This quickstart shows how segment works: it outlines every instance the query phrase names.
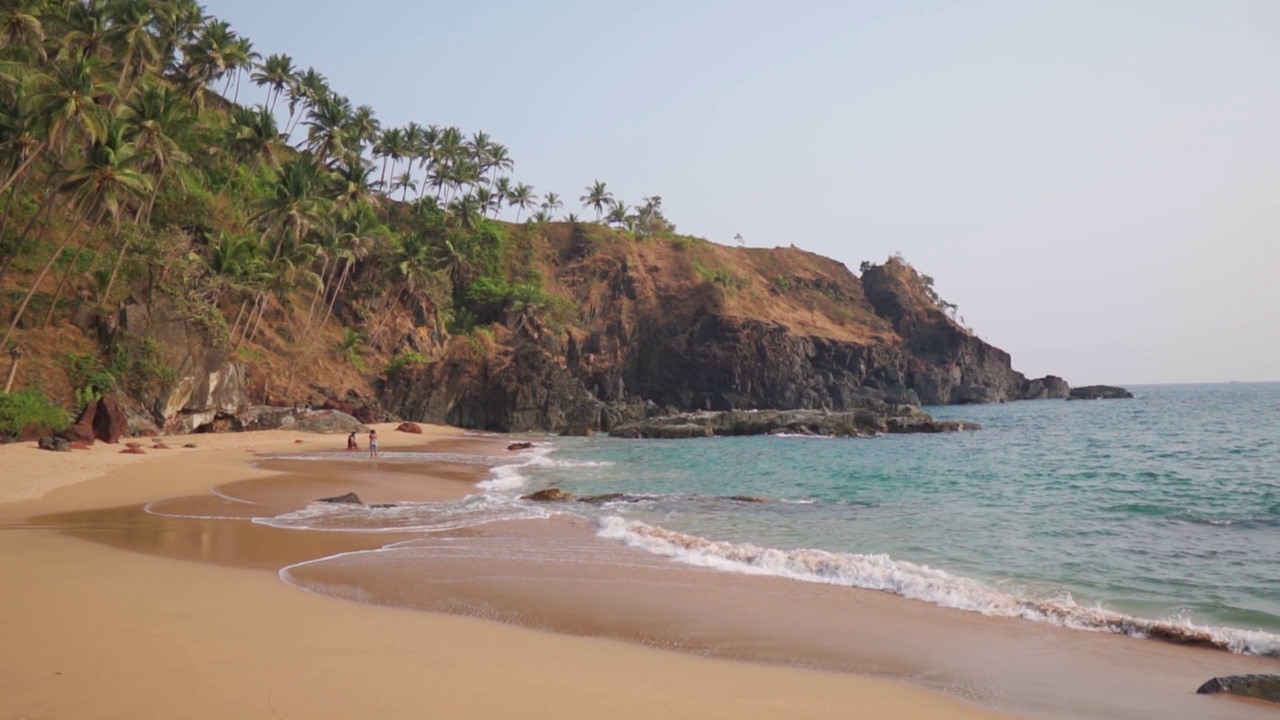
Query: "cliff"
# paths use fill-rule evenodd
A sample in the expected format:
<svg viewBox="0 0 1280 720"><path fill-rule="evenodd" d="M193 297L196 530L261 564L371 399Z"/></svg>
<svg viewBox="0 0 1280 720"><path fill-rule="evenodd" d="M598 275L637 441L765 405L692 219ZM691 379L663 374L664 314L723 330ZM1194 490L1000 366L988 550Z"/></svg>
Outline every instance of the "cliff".
<svg viewBox="0 0 1280 720"><path fill-rule="evenodd" d="M845 410L889 404L953 404L1067 396L1069 387L1058 377L1029 380L1012 368L1009 354L988 344L946 316L928 296L917 272L898 258L866 269L860 279L838 262L794 248L760 249L731 248L685 237L635 239L600 226L552 224L525 238L529 261L556 295L570 299L576 312L561 326L529 321L514 306L498 309L500 324L492 352L463 359L453 357L393 371L379 388L379 397L390 412L409 419L507 431L576 427L602 428L661 412L755 408Z"/></svg>

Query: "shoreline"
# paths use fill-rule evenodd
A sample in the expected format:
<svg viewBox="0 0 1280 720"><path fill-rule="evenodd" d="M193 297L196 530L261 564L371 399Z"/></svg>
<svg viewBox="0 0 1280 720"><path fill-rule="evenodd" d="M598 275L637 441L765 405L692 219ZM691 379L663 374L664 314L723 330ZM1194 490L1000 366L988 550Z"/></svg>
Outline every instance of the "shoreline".
<svg viewBox="0 0 1280 720"><path fill-rule="evenodd" d="M282 477L268 462L251 465L248 451L289 451L342 442L338 437L277 432L193 437L202 447L115 458L118 446L85 452L91 462L54 453L23 470L36 476L36 488L6 485L0 498L0 545L15 592L2 594L3 617L23 619L5 623L0 635L11 648L0 669L0 712L17 716L64 717L180 714L192 717L418 717L425 711L471 717L509 717L514 710L531 717L562 717L566 712L636 718L667 714L706 717L859 717L996 718L1004 715L897 681L671 653L608 639L550 633L456 615L412 612L301 593L270 574L231 564L185 562L69 537L64 528L15 524L31 516L122 509L242 481L253 482ZM383 450L462 436L460 431L431 428L427 436L404 436L385 430ZM439 478L428 483L434 492L467 494L472 486ZM35 452L20 446L0 448L0 461L14 466L14 455ZM137 532L137 526L111 527L112 518L96 532ZM193 547L217 550L206 537Z"/></svg>

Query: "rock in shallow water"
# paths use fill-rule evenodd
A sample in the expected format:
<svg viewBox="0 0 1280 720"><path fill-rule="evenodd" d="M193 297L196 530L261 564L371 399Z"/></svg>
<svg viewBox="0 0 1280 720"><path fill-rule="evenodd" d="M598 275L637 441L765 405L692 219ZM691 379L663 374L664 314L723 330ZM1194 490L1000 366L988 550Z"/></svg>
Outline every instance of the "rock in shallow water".
<svg viewBox="0 0 1280 720"><path fill-rule="evenodd" d="M1134 397L1132 393L1121 387L1100 385L1080 387L1071 389L1068 399L1073 400L1096 399L1126 399Z"/></svg>
<svg viewBox="0 0 1280 720"><path fill-rule="evenodd" d="M1196 690L1197 694L1208 694L1225 693L1268 701L1280 704L1280 675L1249 674L1214 678L1205 683Z"/></svg>
<svg viewBox="0 0 1280 720"><path fill-rule="evenodd" d="M332 503L337 504L364 504L357 494L353 492L350 492L343 495L319 499L318 502Z"/></svg>
<svg viewBox="0 0 1280 720"><path fill-rule="evenodd" d="M558 488L548 488L523 496L522 499L541 502L565 501L573 498L572 493L566 493Z"/></svg>
<svg viewBox="0 0 1280 720"><path fill-rule="evenodd" d="M653 418L617 427L610 432L612 437L662 439L679 439L701 437L783 434L847 437L868 436L884 433L932 433L979 429L977 424L957 421L938 421L922 411L903 409L900 414L886 414L866 409L843 412L831 412L815 410L779 410L700 412Z"/></svg>

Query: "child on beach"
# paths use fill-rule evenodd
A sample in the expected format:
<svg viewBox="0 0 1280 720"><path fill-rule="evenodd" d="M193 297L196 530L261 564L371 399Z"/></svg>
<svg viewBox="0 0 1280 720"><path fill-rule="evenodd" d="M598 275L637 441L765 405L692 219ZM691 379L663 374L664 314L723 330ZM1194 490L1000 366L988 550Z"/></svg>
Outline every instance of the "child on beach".
<svg viewBox="0 0 1280 720"><path fill-rule="evenodd" d="M370 457L377 457L378 453L378 439L376 430L371 430L369 434L369 441Z"/></svg>
<svg viewBox="0 0 1280 720"><path fill-rule="evenodd" d="M358 443L356 439L356 434L353 430L353 432L349 434L347 441L347 451L354 451L358 450Z"/></svg>

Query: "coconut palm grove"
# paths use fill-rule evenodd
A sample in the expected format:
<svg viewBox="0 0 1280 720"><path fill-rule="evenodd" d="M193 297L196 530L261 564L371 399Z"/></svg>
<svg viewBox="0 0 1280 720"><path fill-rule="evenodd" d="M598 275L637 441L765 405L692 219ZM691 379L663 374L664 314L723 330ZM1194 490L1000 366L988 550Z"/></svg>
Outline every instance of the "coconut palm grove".
<svg viewBox="0 0 1280 720"><path fill-rule="evenodd" d="M253 360L265 316L283 326L290 371L337 312L343 336L320 350L336 361L361 363L361 350L386 341L380 334L391 305L417 305L447 333L465 335L498 318L486 308L504 308L519 315L564 313L564 301L544 293L539 275L516 250L549 224L609 224L630 237L672 233L656 195L631 208L598 180L564 197L512 179L515 162L509 149L483 131L412 122L403 127L383 127L373 107L357 106L327 82L322 69L297 67L287 53L266 54L193 0L16 0L2 10L0 34L0 284L3 326L0 345L13 359L3 391L26 385L18 360L40 344L39 331L67 323L78 306L114 309L127 300L169 297L216 339ZM84 348L41 355L63 367L79 401L126 380L164 382L165 367ZM264 90L265 103L251 106L238 102L246 82ZM147 340L141 337L133 355L146 358Z"/></svg>

